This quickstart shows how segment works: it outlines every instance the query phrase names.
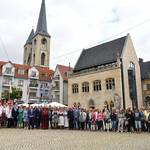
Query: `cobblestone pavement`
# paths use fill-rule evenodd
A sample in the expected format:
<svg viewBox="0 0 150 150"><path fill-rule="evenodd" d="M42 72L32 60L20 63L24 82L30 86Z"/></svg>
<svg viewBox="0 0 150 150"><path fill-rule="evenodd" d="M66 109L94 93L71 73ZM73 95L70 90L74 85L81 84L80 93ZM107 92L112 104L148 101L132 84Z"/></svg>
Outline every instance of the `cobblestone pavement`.
<svg viewBox="0 0 150 150"><path fill-rule="evenodd" d="M17 129L0 129L0 150L150 150L150 133L144 133L140 134L132 133L112 133L100 132L80 131L58 130L37 130Z"/></svg>

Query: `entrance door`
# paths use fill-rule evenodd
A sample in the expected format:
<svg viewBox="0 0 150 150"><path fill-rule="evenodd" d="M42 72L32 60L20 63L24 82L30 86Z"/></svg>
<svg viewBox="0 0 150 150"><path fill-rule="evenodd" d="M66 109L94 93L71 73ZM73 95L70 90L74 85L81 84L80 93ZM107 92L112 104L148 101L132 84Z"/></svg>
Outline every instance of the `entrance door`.
<svg viewBox="0 0 150 150"><path fill-rule="evenodd" d="M90 108L94 109L95 107L95 103L93 99L90 99L88 104L89 108Z"/></svg>

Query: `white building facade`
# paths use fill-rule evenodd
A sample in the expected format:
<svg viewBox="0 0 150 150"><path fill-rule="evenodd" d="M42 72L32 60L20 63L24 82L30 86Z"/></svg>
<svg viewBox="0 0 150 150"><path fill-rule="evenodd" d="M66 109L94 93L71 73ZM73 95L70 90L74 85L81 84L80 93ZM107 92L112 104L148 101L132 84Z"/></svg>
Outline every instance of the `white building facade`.
<svg viewBox="0 0 150 150"><path fill-rule="evenodd" d="M51 82L51 78L53 74L53 71L48 68L44 67L45 68L39 67L30 67L26 65L14 64L10 62L4 62L0 61L0 99L4 99L3 98L6 93L10 93L11 91L10 92L11 87L14 87L22 91L22 96L21 100L27 102L37 102L41 100L49 101L50 99Z"/></svg>
<svg viewBox="0 0 150 150"><path fill-rule="evenodd" d="M53 76L52 79L52 88L51 93L52 97L52 101L55 101L63 104L68 105L68 73L71 69L70 67L61 65L57 65Z"/></svg>

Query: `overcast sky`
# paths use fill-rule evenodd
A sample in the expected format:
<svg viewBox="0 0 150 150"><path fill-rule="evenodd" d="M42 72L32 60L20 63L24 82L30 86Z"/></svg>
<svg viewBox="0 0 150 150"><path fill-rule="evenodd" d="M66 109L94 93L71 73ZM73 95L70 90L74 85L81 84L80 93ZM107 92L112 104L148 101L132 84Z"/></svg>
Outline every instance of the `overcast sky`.
<svg viewBox="0 0 150 150"><path fill-rule="evenodd" d="M125 35L129 32L133 41L138 57L142 57L146 61L150 60L150 4L149 0L46 0L46 5L47 17L48 31L51 36L51 45L50 68L54 69L57 64L61 64L68 65L70 61L72 67L74 66L83 48L85 48L99 44L104 40L109 38L123 31L127 31L113 38L117 38ZM0 0L0 40L0 60L9 60L16 63L23 63L23 47L27 39L32 28L36 29L40 8L42 0ZM128 31L126 30L134 26L137 26L131 30ZM7 51L8 55L7 57L4 47Z"/></svg>

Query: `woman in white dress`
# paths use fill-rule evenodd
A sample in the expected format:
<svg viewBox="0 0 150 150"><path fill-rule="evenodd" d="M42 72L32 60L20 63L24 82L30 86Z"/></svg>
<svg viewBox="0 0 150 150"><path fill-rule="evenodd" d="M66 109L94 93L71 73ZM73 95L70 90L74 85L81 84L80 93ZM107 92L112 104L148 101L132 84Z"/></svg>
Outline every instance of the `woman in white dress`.
<svg viewBox="0 0 150 150"><path fill-rule="evenodd" d="M67 128L69 127L68 118L68 112L66 107L64 110L64 127Z"/></svg>
<svg viewBox="0 0 150 150"><path fill-rule="evenodd" d="M65 127L64 126L64 115L63 117L64 113L64 111L61 107L59 111L59 115L58 126L61 128Z"/></svg>

